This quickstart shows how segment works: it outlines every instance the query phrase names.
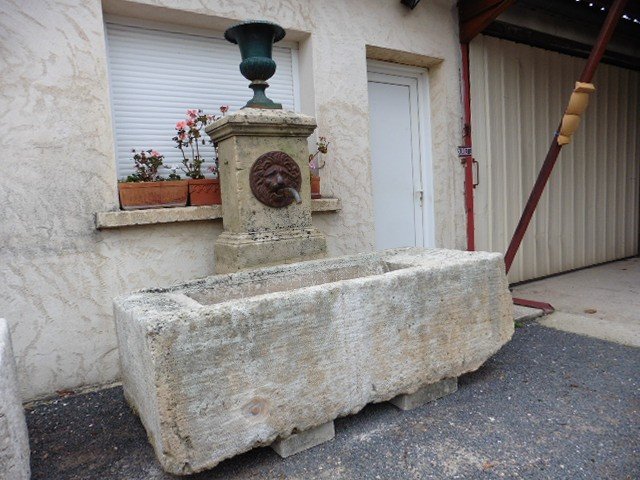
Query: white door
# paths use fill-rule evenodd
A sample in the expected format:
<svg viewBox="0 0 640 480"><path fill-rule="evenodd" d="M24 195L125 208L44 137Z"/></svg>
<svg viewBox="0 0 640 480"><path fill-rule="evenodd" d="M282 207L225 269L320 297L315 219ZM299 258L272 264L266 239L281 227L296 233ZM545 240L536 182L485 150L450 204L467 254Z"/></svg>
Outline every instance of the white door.
<svg viewBox="0 0 640 480"><path fill-rule="evenodd" d="M368 70L368 89L370 116L370 131L372 158L372 177L376 248L381 249L411 246L433 247L433 209L427 121L428 98L425 72L418 69L401 67L380 62L370 62Z"/></svg>

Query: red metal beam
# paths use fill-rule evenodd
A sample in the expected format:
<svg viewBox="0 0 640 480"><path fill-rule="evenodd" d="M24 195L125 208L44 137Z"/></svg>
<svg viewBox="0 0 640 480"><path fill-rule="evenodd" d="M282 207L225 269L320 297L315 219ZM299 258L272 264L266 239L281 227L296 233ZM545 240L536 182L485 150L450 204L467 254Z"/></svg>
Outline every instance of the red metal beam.
<svg viewBox="0 0 640 480"><path fill-rule="evenodd" d="M547 315L555 311L554 307L548 303L530 300L519 298L514 297L512 302L516 305L543 310L544 314Z"/></svg>
<svg viewBox="0 0 640 480"><path fill-rule="evenodd" d="M584 68L579 81L581 82L590 83L592 79L614 31L623 13L628 0L616 0L609 11L587 63Z"/></svg>
<svg viewBox="0 0 640 480"><path fill-rule="evenodd" d="M462 61L462 88L464 112L463 137L463 146L471 150L472 145L471 124L469 55L469 42L493 21L501 13L513 4L515 0L461 0L458 4ZM466 230L467 238L467 250L471 251L475 250L474 217L474 194L473 165L475 161L471 155L462 157L465 170L465 208L467 224Z"/></svg>
<svg viewBox="0 0 640 480"><path fill-rule="evenodd" d="M559 126L553 138L544 162L534 186L505 255L506 272L509 272L516 254L550 176L562 147L556 140L560 126ZM590 83L618 22L622 16L627 0L616 0L608 14L586 64L579 79L579 82Z"/></svg>
<svg viewBox="0 0 640 480"><path fill-rule="evenodd" d="M459 19L460 25L460 39L461 43L468 43L502 13L513 4L516 0L460 0L458 4Z"/></svg>

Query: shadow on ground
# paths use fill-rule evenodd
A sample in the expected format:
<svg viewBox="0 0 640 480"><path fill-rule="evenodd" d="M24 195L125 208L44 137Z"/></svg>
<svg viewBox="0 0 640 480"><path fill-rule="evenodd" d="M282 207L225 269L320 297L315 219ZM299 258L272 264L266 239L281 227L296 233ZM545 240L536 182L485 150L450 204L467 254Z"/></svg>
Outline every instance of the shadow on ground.
<svg viewBox="0 0 640 480"><path fill-rule="evenodd" d="M402 412L386 403L367 406L360 414L336 420L336 439L284 461L268 448L259 448L224 462L212 470L185 478L190 480L239 479L441 479L445 478L610 479L640 479L640 350L542 327L533 323L516 330L515 338L479 370L461 378L458 393L409 412ZM146 438L142 425L125 404L120 387L93 393L65 398L37 406L27 412L32 454L32 479L165 480L179 478L163 473Z"/></svg>

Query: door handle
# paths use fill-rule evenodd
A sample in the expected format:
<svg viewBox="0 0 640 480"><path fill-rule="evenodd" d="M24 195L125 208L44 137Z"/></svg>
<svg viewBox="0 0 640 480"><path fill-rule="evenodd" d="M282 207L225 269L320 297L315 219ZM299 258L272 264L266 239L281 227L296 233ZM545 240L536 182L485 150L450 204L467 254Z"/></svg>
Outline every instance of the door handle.
<svg viewBox="0 0 640 480"><path fill-rule="evenodd" d="M475 179L476 179L472 186L475 188L479 185L480 181L479 176L479 164L473 157L472 160L472 166L475 165L476 169L475 167L476 172Z"/></svg>

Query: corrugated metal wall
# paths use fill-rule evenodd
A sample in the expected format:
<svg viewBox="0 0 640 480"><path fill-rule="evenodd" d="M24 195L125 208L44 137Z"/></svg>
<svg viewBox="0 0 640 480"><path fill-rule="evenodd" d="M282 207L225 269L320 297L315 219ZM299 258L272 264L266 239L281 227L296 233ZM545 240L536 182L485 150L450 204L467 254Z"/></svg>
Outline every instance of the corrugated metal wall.
<svg viewBox="0 0 640 480"><path fill-rule="evenodd" d="M640 144L640 73L607 65L600 65L594 80L597 89L571 143L564 147L514 262L509 277L511 283L638 254L638 243ZM476 206L476 249L505 252L565 107L586 60L480 35L470 44L473 150L479 165L479 185L475 192Z"/></svg>

